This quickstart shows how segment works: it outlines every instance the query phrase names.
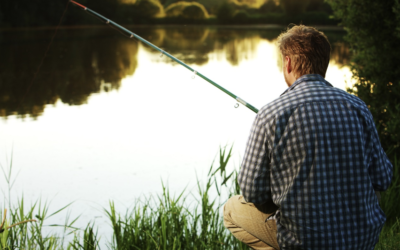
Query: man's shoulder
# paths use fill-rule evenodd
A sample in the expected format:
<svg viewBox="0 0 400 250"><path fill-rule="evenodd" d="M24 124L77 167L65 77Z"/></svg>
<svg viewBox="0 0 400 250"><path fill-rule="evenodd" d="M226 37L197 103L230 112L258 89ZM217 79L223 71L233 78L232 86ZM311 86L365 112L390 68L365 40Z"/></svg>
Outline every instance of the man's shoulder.
<svg viewBox="0 0 400 250"><path fill-rule="evenodd" d="M293 89L289 89L280 96L271 102L263 106L258 112L258 116L264 120L275 117L290 112L290 111L308 103L316 103L339 102L346 103L346 105L351 107L364 113L365 112L369 113L368 107L360 98L345 91L334 87L324 80L324 82L318 81L305 81L298 84Z"/></svg>

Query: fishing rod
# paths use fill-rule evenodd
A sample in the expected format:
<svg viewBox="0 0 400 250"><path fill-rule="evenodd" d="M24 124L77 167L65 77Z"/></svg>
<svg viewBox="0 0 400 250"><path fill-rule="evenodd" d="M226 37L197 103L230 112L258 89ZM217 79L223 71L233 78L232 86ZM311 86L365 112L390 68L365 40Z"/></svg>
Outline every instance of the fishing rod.
<svg viewBox="0 0 400 250"><path fill-rule="evenodd" d="M161 53L161 55L164 55L175 61L194 73L194 76L197 75L203 79L210 83L227 94L233 98L238 102L242 104L256 113L258 113L258 109L256 108L239 97L230 92L216 83L197 71L192 68L175 57L146 40L127 29L123 27L111 20L90 9L83 5L72 0L70 2L80 7L91 14L97 17L127 34L131 38L135 38L139 40L153 48Z"/></svg>

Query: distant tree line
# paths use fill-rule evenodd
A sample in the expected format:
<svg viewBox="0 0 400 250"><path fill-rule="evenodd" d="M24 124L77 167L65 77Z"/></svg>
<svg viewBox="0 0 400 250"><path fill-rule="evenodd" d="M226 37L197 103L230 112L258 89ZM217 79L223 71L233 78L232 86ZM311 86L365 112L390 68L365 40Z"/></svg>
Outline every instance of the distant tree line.
<svg viewBox="0 0 400 250"><path fill-rule="evenodd" d="M188 23L209 24L263 24L267 23L282 24L293 22L297 23L334 24L338 22L331 18L332 10L329 5L322 0L217 0L97 0L80 0L78 2L115 21L125 24L182 24L182 20ZM11 1L0 1L0 27L21 27L52 26L57 25L68 3L68 0L58 1L49 1L45 3L40 0L15 0ZM98 24L97 20L89 17L82 11L77 11L75 6L70 3L62 24L67 25Z"/></svg>

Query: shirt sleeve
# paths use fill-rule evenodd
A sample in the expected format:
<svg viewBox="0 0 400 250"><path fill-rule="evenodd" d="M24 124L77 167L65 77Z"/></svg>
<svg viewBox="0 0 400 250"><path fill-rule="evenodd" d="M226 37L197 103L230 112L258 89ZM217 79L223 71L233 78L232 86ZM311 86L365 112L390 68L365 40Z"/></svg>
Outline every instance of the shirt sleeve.
<svg viewBox="0 0 400 250"><path fill-rule="evenodd" d="M381 145L377 131L373 121L371 121L370 131L371 135L372 150L372 154L368 168L369 175L370 177L375 191L385 191L389 186L391 182L393 175L393 166L389 160Z"/></svg>
<svg viewBox="0 0 400 250"><path fill-rule="evenodd" d="M268 142L266 132L265 124L263 124L259 113L256 117L251 130L247 143L245 153L239 174L238 180L243 196L247 202L251 202L257 204L261 204L272 200L270 184L269 154L267 144Z"/></svg>

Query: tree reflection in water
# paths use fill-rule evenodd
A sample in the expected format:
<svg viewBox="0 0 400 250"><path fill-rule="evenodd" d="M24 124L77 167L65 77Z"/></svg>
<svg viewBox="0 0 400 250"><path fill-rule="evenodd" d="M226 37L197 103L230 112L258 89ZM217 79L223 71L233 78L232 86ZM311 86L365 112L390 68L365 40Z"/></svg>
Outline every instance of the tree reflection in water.
<svg viewBox="0 0 400 250"><path fill-rule="evenodd" d="M55 104L58 99L65 103L72 105L80 105L86 103L89 96L93 93L118 89L123 78L134 73L137 66L137 60L138 42L126 39L108 28L102 29L67 29L59 31L33 83L34 75L43 57L52 34L50 30L22 31L15 31L3 32L0 49L3 60L0 61L0 116L6 116L16 114L21 117L28 115L36 117L42 113L46 104Z"/></svg>
<svg viewBox="0 0 400 250"><path fill-rule="evenodd" d="M3 57L0 61L0 116L5 117L15 115L22 118L28 115L34 118L40 116L43 112L45 105L54 104L59 100L70 105L80 105L86 103L91 94L106 91L117 90L121 84L121 80L127 76L134 74L138 64L138 41L126 38L108 27L64 29L58 31L47 56L34 82L32 80L54 31L50 30L34 30L4 31L0 32L0 53ZM273 41L280 34L281 30L219 28L170 26L161 28L155 27L128 27L130 30L188 64L203 65L208 63L210 54L214 54L222 60L226 60L233 65L238 65L241 61L253 58L257 51L257 47L261 40ZM336 64L343 65L348 62L349 50L346 44L342 41L343 33L339 32L327 32L333 48L332 59ZM149 47L144 46L150 53L160 53ZM169 59L168 63L175 63Z"/></svg>

